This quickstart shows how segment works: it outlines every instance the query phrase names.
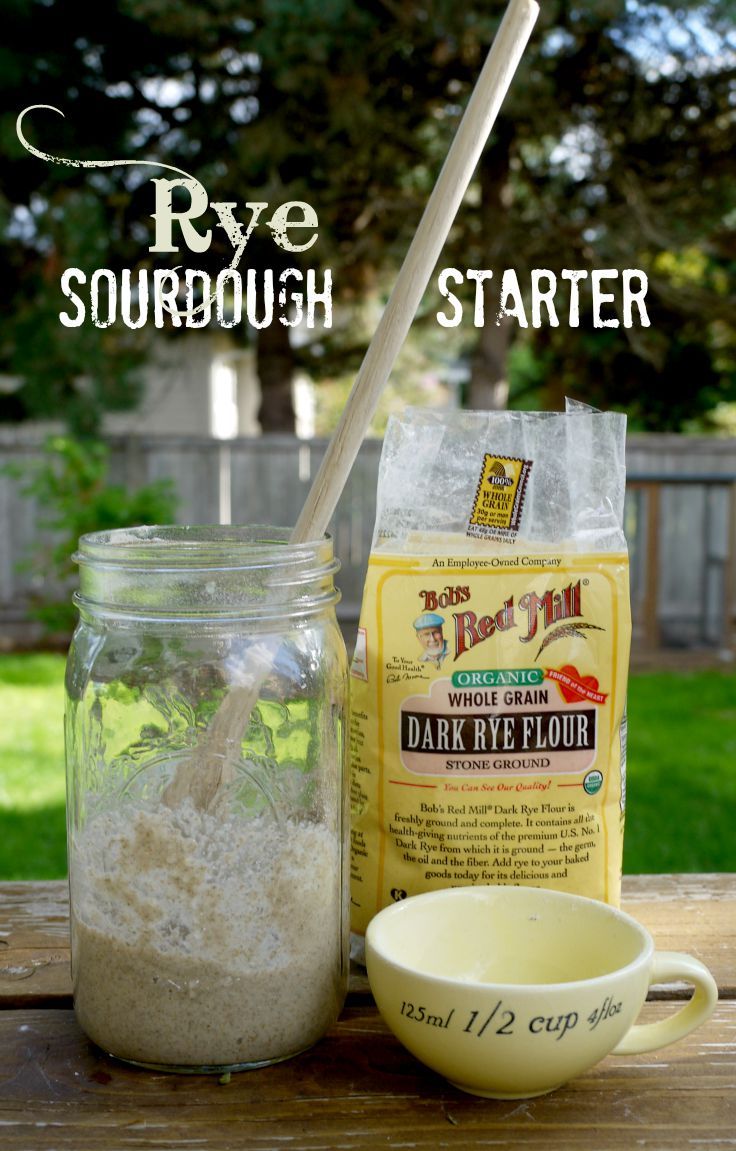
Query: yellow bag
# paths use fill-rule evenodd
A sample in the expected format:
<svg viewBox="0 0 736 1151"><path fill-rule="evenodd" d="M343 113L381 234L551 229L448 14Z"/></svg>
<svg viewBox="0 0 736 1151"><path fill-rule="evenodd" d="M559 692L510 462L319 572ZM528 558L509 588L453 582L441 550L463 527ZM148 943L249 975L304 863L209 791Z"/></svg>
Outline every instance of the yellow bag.
<svg viewBox="0 0 736 1151"><path fill-rule="evenodd" d="M371 917L388 902L440 887L489 883L530 884L575 892L614 903L619 902L624 820L626 740L625 699L630 639L628 560L623 529L625 417L572 405L565 414L408 411L390 422L381 458L376 524L351 678L352 928L362 935Z"/></svg>

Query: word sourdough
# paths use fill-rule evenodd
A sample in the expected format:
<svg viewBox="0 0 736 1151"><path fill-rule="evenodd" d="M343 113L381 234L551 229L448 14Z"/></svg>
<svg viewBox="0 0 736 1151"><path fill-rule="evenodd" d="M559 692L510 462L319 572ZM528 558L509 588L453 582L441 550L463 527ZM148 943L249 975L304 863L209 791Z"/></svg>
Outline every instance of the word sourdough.
<svg viewBox="0 0 736 1151"><path fill-rule="evenodd" d="M61 278L61 292L73 304L74 311L61 311L58 316L63 327L81 327L88 314L94 326L107 329L119 320L132 329L142 328L152 317L155 328L174 327L202 328L210 324L214 310L218 326L225 328L238 327L244 320L255 329L268 328L276 316L285 327L296 327L306 319L307 328L315 328L318 307L322 308L324 328L332 325L332 280L329 268L323 274L321 287L312 268L304 276L298 268L290 267L281 272L276 282L271 268L259 273L249 268L243 274L229 267L219 273L213 286L211 277L203 270L188 269L182 278L176 270L158 269L153 271L124 269L119 277L112 269L100 268L88 278L80 268L67 268ZM184 312L178 310L183 294ZM76 290L85 287L85 296ZM296 290L302 283L305 290Z"/></svg>

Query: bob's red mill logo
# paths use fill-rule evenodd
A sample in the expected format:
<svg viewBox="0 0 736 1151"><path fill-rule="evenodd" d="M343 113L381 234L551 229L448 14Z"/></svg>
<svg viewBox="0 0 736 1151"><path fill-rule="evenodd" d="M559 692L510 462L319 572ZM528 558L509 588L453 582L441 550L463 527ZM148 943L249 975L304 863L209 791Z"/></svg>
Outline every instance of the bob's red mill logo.
<svg viewBox="0 0 736 1151"><path fill-rule="evenodd" d="M455 625L455 660L472 648L499 632L506 632L521 626L526 632L518 637L520 642L529 644L537 635L540 623L545 631L555 624L570 620L579 619L583 616L581 583L579 579L560 590L550 589L540 596L533 590L523 594L516 605L512 595L495 613L479 616L472 609L453 614Z"/></svg>

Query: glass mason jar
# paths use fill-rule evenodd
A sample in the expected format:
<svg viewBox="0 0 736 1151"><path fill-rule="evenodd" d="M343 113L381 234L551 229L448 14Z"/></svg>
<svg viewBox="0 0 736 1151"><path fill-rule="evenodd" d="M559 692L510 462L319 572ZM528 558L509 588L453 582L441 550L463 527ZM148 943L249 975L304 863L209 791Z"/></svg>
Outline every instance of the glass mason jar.
<svg viewBox="0 0 736 1151"><path fill-rule="evenodd" d="M291 546L286 530L266 527L156 527L98 533L82 537L76 558L80 567L79 615L67 666L66 740L74 1008L82 1028L105 1051L124 1060L161 1069L217 1072L263 1065L292 1056L313 1044L336 1019L345 996L348 966L347 821L344 780L347 661L335 614L334 561L331 539Z"/></svg>

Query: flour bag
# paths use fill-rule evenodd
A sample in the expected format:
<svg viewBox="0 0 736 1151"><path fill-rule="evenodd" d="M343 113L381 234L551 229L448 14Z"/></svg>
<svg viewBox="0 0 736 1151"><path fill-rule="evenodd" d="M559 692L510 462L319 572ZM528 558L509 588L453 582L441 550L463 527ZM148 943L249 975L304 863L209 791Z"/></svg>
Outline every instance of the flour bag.
<svg viewBox="0 0 736 1151"><path fill-rule="evenodd" d="M389 903L434 888L474 884L524 884L574 892L616 904L620 897L625 791L626 733L625 703L631 628L627 552L623 528L625 477L625 416L569 403L566 413L408 411L389 422L380 463L375 529L351 674L352 928L361 936L373 914Z"/></svg>

